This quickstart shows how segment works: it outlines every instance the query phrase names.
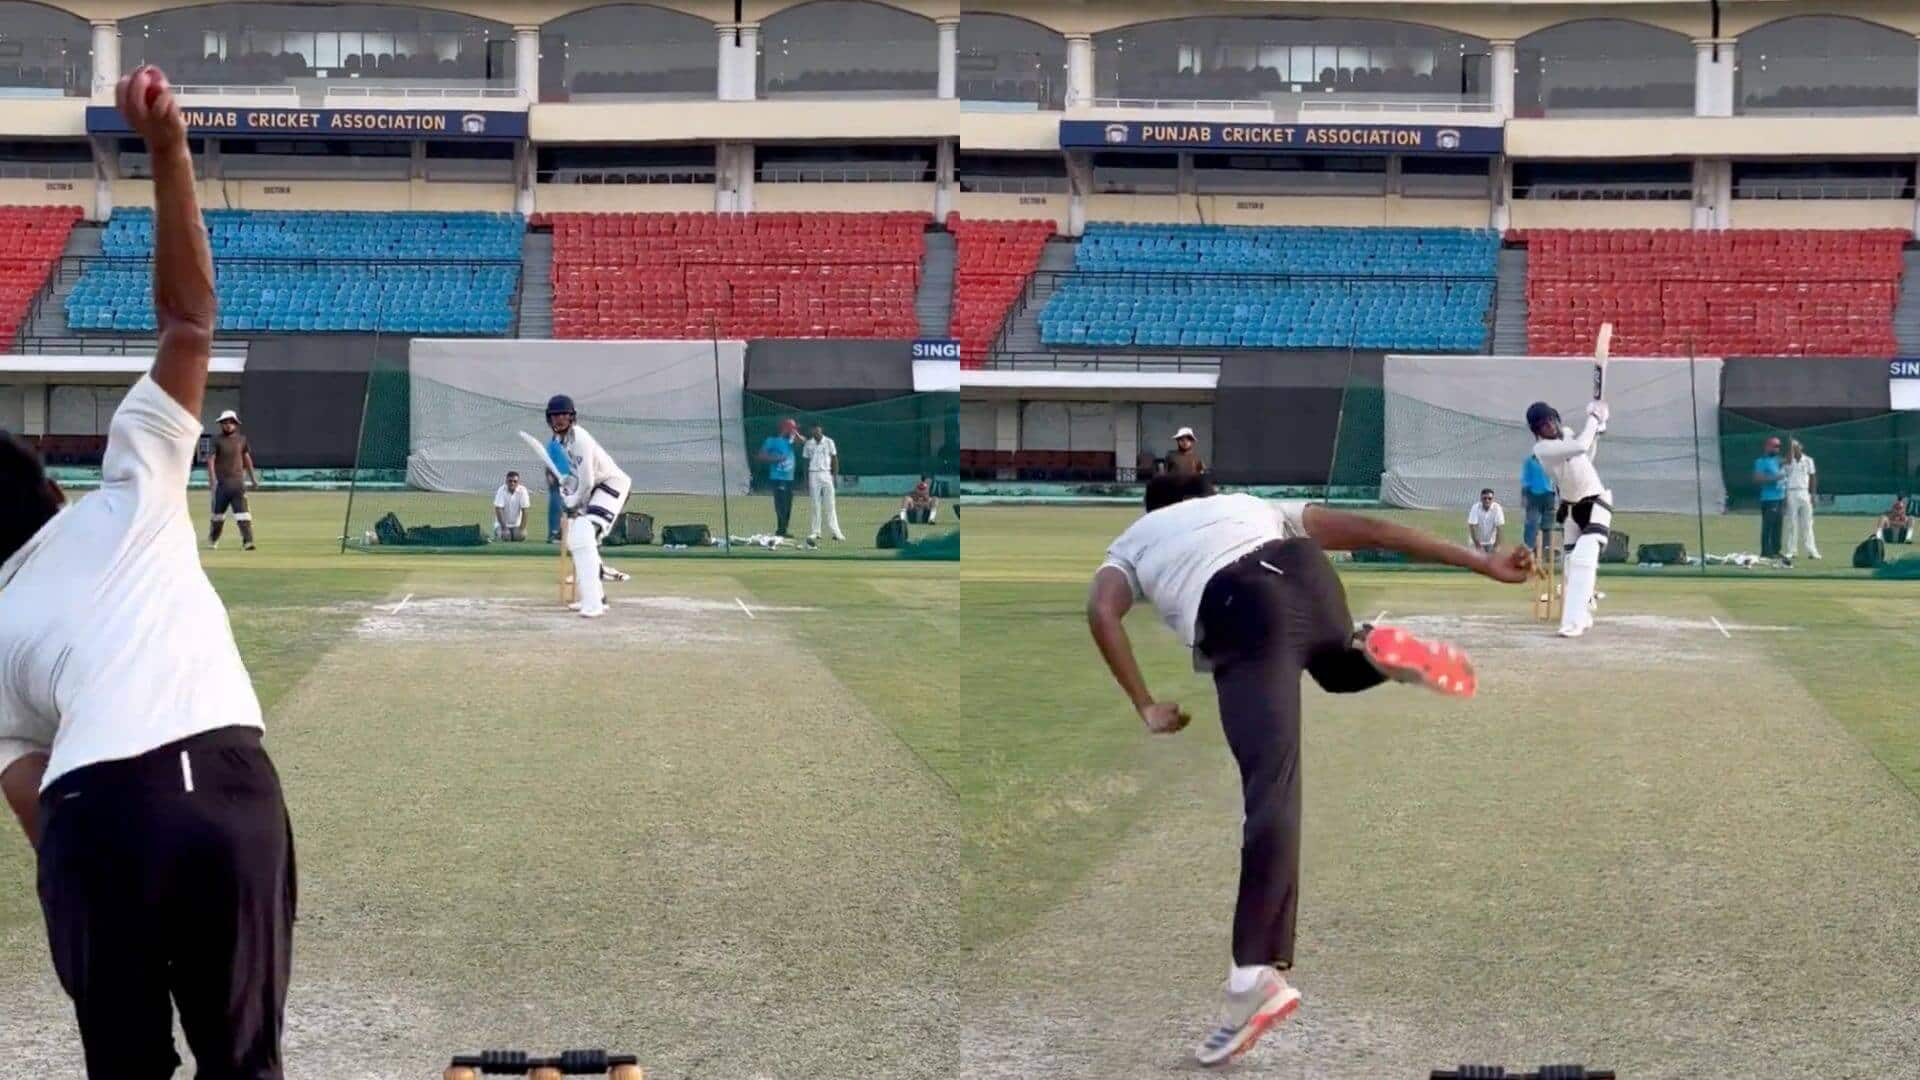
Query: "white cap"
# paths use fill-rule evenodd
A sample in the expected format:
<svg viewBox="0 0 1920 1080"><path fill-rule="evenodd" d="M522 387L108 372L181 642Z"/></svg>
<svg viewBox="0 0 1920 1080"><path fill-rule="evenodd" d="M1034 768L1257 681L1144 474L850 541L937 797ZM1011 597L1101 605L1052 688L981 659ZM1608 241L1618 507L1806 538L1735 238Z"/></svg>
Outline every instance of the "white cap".
<svg viewBox="0 0 1920 1080"><path fill-rule="evenodd" d="M1189 427L1182 427L1175 433L1174 438L1177 440L1181 438L1195 438L1193 430Z"/></svg>
<svg viewBox="0 0 1920 1080"><path fill-rule="evenodd" d="M222 412L217 419L217 422L225 422L229 420L239 423L238 413L231 409Z"/></svg>

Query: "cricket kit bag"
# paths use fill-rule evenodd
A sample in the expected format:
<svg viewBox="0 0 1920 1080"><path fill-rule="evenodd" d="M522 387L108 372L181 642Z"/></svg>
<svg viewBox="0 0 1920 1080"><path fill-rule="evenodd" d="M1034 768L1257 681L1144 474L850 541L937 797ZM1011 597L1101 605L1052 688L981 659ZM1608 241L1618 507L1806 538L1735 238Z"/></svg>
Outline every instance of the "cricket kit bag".
<svg viewBox="0 0 1920 1080"><path fill-rule="evenodd" d="M704 524L692 525L668 525L661 532L661 544L668 546L682 546L693 547L708 546L712 540L712 535L708 526Z"/></svg>
<svg viewBox="0 0 1920 1080"><path fill-rule="evenodd" d="M896 517L889 519L880 526L877 532L875 542L877 549L897 549L905 544L908 536L907 523Z"/></svg>
<svg viewBox="0 0 1920 1080"><path fill-rule="evenodd" d="M649 545L654 542L655 533L654 518L646 513L634 511L625 513L619 516L603 542L607 546Z"/></svg>
<svg viewBox="0 0 1920 1080"><path fill-rule="evenodd" d="M1688 561L1684 544L1676 543L1654 543L1639 545L1635 561L1641 564L1671 565L1682 565Z"/></svg>
<svg viewBox="0 0 1920 1080"><path fill-rule="evenodd" d="M1600 557L1601 563L1624 563L1628 561L1630 538L1627 533L1610 529L1608 541Z"/></svg>
<svg viewBox="0 0 1920 1080"><path fill-rule="evenodd" d="M1885 542L1880 536L1876 535L1863 540L1854 550L1852 564L1856 568L1877 568L1886 562Z"/></svg>

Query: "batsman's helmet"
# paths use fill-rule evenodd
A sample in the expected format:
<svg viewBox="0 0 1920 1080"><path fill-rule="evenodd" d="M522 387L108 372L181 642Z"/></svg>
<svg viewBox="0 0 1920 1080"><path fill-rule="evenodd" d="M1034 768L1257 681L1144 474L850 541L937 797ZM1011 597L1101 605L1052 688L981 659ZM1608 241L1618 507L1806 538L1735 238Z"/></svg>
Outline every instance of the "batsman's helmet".
<svg viewBox="0 0 1920 1080"><path fill-rule="evenodd" d="M1529 431L1538 434L1543 423L1550 419L1558 425L1561 418L1557 411L1545 402L1536 402L1529 406L1526 412L1526 420Z"/></svg>
<svg viewBox="0 0 1920 1080"><path fill-rule="evenodd" d="M570 396L561 394L551 397L546 407L546 415L550 417L556 414L576 415L575 404Z"/></svg>

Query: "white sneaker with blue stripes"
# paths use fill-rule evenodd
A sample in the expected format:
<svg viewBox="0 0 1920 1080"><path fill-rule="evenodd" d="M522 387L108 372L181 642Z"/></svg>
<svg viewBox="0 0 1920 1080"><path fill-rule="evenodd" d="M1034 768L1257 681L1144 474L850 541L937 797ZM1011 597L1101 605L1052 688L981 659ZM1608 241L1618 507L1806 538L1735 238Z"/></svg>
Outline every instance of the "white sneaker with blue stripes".
<svg viewBox="0 0 1920 1080"><path fill-rule="evenodd" d="M1196 1049L1195 1056L1200 1065L1212 1067L1226 1064L1250 1049L1268 1029L1289 1017L1301 1004L1302 994L1272 968L1267 968L1252 987L1241 993L1234 993L1229 986L1226 996L1225 1018Z"/></svg>

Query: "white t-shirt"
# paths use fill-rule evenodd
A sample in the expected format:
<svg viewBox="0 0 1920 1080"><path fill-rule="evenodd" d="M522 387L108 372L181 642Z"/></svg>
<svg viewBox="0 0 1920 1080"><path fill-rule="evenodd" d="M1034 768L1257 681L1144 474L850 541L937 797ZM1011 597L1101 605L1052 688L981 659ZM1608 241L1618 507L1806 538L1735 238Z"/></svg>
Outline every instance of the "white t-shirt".
<svg viewBox="0 0 1920 1080"><path fill-rule="evenodd" d="M1781 477L1786 492L1810 493L1812 477L1817 474L1817 468L1811 455L1804 455L1797 461L1790 459L1783 460L1781 467Z"/></svg>
<svg viewBox="0 0 1920 1080"><path fill-rule="evenodd" d="M1214 574L1268 541L1305 537L1304 515L1306 500L1268 501L1246 494L1226 494L1188 500L1142 515L1110 545L1103 567L1115 567L1127 577L1136 599L1148 599L1186 646L1197 644L1199 611L1204 590Z"/></svg>
<svg viewBox="0 0 1920 1080"><path fill-rule="evenodd" d="M42 786L81 766L136 756L170 742L224 726L262 727L260 708L231 631L225 609L200 565L188 509L187 482L202 425L147 376L126 395L112 419L100 487L57 515L0 569L0 770L30 752L52 750Z"/></svg>
<svg viewBox="0 0 1920 1080"><path fill-rule="evenodd" d="M823 435L820 439L807 439L803 447L803 454L807 458L809 475L831 475L833 459L837 454L837 446L831 437Z"/></svg>
<svg viewBox="0 0 1920 1080"><path fill-rule="evenodd" d="M627 492L631 487L631 480L587 430L576 423L570 428L564 441L565 451L571 466L572 475L576 477L582 503L591 496L592 489L603 482Z"/></svg>
<svg viewBox="0 0 1920 1080"><path fill-rule="evenodd" d="M1472 535L1479 544L1488 545L1494 542L1499 528L1503 527L1505 523L1503 507L1496 501L1485 508L1477 499L1470 508L1467 519Z"/></svg>
<svg viewBox="0 0 1920 1080"><path fill-rule="evenodd" d="M1598 422L1589 415L1585 429L1577 435L1569 436L1563 426L1562 438L1537 440L1534 449L1535 455L1556 486L1562 501L1571 503L1606 493L1592 459L1592 453L1598 434Z"/></svg>
<svg viewBox="0 0 1920 1080"><path fill-rule="evenodd" d="M504 483L497 489L492 505L501 512L499 516L506 528L517 528L521 526L525 511L531 506L531 495L523 483L511 492Z"/></svg>

